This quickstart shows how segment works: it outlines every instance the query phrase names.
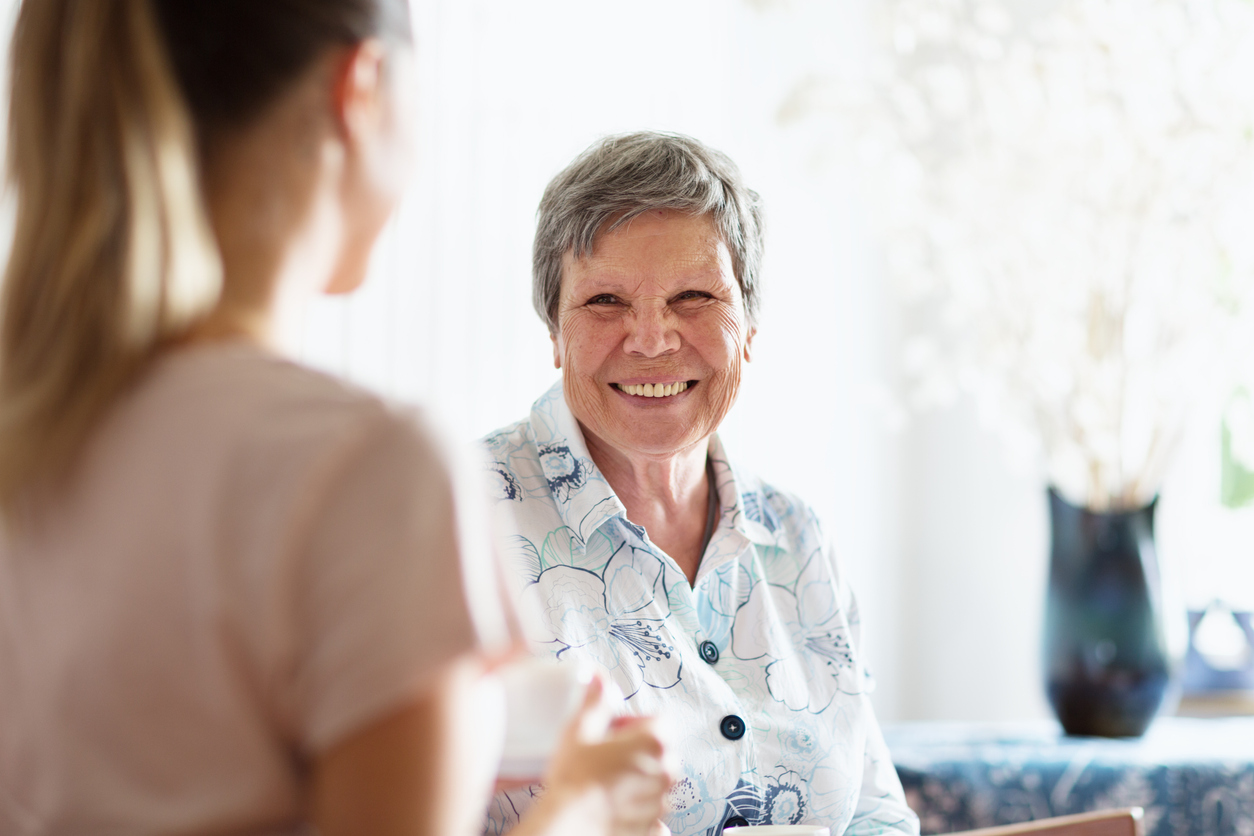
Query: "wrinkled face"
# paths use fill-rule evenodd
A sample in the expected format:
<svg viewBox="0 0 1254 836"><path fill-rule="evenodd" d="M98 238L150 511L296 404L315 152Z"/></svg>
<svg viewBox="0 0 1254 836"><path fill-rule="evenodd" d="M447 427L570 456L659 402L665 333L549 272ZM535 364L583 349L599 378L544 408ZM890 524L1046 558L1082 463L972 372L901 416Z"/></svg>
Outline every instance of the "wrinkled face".
<svg viewBox="0 0 1254 836"><path fill-rule="evenodd" d="M603 444L625 455L666 458L704 442L717 428L735 400L754 331L747 326L743 297L733 271L731 255L710 217L658 210L643 214L615 230L598 236L592 255L577 261L569 252L564 260L558 315L558 333L554 335L555 364L562 369L565 396L591 445Z"/></svg>

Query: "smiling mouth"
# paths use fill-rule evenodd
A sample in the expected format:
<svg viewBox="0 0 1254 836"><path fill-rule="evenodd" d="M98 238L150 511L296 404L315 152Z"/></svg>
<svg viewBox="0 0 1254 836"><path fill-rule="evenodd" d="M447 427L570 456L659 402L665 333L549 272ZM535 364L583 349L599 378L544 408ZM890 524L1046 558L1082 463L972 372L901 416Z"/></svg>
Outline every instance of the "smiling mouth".
<svg viewBox="0 0 1254 836"><path fill-rule="evenodd" d="M642 384L634 385L610 384L615 388L626 394L640 397L653 398L662 398L676 395L696 385L698 381L693 380L689 381L681 381L669 384Z"/></svg>

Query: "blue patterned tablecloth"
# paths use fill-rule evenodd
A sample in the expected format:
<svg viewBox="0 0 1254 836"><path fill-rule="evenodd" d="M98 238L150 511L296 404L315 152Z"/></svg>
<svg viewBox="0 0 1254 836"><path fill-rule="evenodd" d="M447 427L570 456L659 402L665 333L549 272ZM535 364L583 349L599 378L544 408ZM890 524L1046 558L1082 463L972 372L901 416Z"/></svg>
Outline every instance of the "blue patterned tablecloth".
<svg viewBox="0 0 1254 836"><path fill-rule="evenodd" d="M1207 719L1164 717L1157 719L1143 738L1135 740L1066 737L1052 722L1013 724L923 723L886 725L885 735L911 806L920 816L923 834L945 833L1108 808L1139 806L1145 808L1145 836L1254 836L1254 717Z"/></svg>

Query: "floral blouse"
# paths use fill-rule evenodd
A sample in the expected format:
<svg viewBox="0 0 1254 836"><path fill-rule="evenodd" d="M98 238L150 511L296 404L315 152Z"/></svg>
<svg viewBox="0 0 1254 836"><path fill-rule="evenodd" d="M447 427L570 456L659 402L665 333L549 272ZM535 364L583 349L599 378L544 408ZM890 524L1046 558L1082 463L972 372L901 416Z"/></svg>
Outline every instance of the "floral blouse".
<svg viewBox="0 0 1254 836"><path fill-rule="evenodd" d="M631 713L660 716L679 757L680 771L670 796L666 821L674 836L718 836L727 825L821 823L837 834L918 833L918 821L908 807L868 699L870 680L859 651L859 621L855 601L812 510L798 499L732 468L716 435L709 446L721 513L692 587L675 562L651 542L645 530L626 519L624 507L588 455L579 426L566 405L560 381L534 404L530 417L485 439L496 484L501 526L508 528L505 555L516 571L517 594L525 613L530 613L529 640L536 653L598 665L623 689ZM540 787L498 793L491 806L486 833L507 833Z"/></svg>

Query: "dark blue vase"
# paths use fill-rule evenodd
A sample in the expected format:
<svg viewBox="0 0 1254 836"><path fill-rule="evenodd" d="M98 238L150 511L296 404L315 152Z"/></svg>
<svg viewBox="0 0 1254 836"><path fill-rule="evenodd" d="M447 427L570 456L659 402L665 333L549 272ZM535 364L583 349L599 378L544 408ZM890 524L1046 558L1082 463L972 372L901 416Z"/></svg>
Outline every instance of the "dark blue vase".
<svg viewBox="0 0 1254 836"><path fill-rule="evenodd" d="M1052 541L1044 639L1047 697L1067 734L1133 738L1142 735L1162 704L1171 681L1172 665L1167 645L1158 563L1154 542L1154 515L1157 499L1142 509L1125 512L1093 512L1070 504L1051 488L1049 494Z"/></svg>

